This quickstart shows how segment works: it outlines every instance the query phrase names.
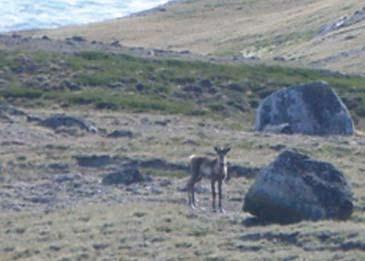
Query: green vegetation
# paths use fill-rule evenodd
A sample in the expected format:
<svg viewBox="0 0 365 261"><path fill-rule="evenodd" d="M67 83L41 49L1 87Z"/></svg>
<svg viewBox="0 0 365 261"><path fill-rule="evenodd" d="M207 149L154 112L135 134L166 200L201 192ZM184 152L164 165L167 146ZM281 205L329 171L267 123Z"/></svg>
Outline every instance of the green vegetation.
<svg viewBox="0 0 365 261"><path fill-rule="evenodd" d="M0 95L4 98L8 98L6 99L13 98L21 98L34 99L42 97L43 94L41 90L36 89L32 88L28 88L16 86L8 86L10 87L6 88L0 90Z"/></svg>
<svg viewBox="0 0 365 261"><path fill-rule="evenodd" d="M33 53L1 51L0 62L4 79L10 83L0 85L0 98L10 99L15 103L19 101L23 104L46 105L57 103L63 106L72 106L87 105L100 109L123 110L138 112L148 112L152 111L167 114L206 115L213 117L230 117L244 119L252 119L254 110L258 105L261 99L277 89L295 84L321 80L329 82L336 90L348 106L358 125L362 126L365 115L363 108L365 99L365 78L358 76L348 76L324 71L276 66L256 65L235 65L219 64L197 61L187 61L167 59L153 59L139 58L122 54L111 54L100 52L83 52L76 54L53 54L42 52Z"/></svg>

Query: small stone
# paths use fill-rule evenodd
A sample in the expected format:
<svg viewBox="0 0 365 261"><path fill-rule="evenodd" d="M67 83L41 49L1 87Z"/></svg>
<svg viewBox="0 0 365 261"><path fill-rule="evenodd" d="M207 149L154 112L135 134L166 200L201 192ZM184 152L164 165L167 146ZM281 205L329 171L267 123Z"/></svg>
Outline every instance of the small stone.
<svg viewBox="0 0 365 261"><path fill-rule="evenodd" d="M128 130L116 130L111 133L107 135L107 137L112 138L121 138L125 137L128 138L132 138L133 136L133 132Z"/></svg>
<svg viewBox="0 0 365 261"><path fill-rule="evenodd" d="M167 179L165 179L159 182L161 183L159 185L162 187L166 187L172 185L172 181Z"/></svg>

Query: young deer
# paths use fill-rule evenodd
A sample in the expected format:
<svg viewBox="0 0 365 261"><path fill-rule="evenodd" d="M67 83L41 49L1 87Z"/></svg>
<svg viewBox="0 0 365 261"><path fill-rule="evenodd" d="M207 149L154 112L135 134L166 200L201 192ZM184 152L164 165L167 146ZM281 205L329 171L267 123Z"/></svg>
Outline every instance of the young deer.
<svg viewBox="0 0 365 261"><path fill-rule="evenodd" d="M195 200L194 185L198 182L204 177L209 178L211 182L212 198L212 205L213 211L216 211L216 196L215 183L218 182L218 186L219 200L218 205L220 212L224 212L222 205L222 182L226 176L226 182L230 178L227 172L226 154L230 151L230 148L222 148L214 147L216 154L216 158L212 159L202 156L196 156L194 155L190 156L191 172L191 176L187 184L187 188L189 205L193 208L197 207L196 206Z"/></svg>

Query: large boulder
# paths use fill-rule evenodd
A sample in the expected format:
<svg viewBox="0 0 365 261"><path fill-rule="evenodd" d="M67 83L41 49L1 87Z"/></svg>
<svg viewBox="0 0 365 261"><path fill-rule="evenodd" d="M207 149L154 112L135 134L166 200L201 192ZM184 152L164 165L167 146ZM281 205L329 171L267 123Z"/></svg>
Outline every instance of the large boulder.
<svg viewBox="0 0 365 261"><path fill-rule="evenodd" d="M262 101L257 111L255 125L254 127L256 131L278 132L282 129L282 133L297 133L311 135L352 135L354 132L354 127L352 119L345 105L330 86L324 82L315 82L313 83L300 85L282 89L273 93Z"/></svg>
<svg viewBox="0 0 365 261"><path fill-rule="evenodd" d="M353 210L352 195L350 188L342 172L329 163L312 159L307 156L291 150L286 150L279 155L270 165L262 170L246 195L244 201L243 210L252 214L265 221L276 222L294 222L302 220L341 219L346 219L351 216Z"/></svg>

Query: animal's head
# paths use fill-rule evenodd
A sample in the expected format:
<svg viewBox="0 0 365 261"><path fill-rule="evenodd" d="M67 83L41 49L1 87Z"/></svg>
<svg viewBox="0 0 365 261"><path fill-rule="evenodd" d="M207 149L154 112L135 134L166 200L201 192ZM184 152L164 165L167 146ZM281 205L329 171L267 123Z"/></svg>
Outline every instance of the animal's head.
<svg viewBox="0 0 365 261"><path fill-rule="evenodd" d="M215 148L214 146L214 149L217 155L218 161L221 163L219 164L224 164L225 162L225 158L228 153L231 149L230 147L221 148L216 146Z"/></svg>
<svg viewBox="0 0 365 261"><path fill-rule="evenodd" d="M219 147L214 147L215 153L216 151L219 167L223 170L225 168L226 160L226 156L231 149L230 147L221 148ZM230 179L230 175L228 171L225 181L227 183Z"/></svg>

